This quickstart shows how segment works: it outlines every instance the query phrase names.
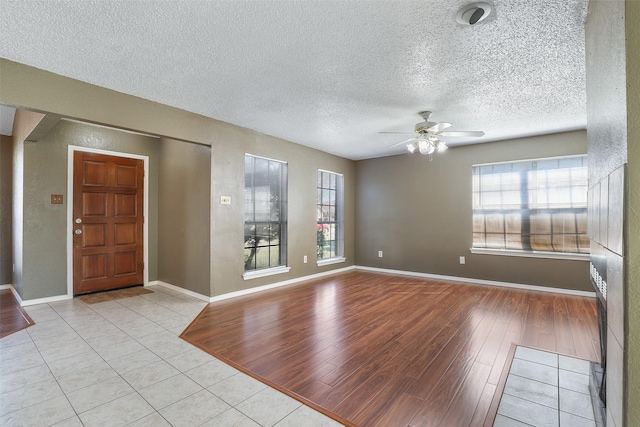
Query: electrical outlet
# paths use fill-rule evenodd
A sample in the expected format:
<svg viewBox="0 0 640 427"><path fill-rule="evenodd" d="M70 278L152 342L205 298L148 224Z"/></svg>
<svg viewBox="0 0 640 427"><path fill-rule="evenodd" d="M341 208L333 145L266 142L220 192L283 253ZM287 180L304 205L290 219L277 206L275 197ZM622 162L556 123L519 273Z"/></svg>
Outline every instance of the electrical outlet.
<svg viewBox="0 0 640 427"><path fill-rule="evenodd" d="M460 256L459 259L459 263L462 265L464 265L466 261L465 258L465 256Z"/></svg>
<svg viewBox="0 0 640 427"><path fill-rule="evenodd" d="M51 194L51 204L63 204L63 195L59 194Z"/></svg>
<svg viewBox="0 0 640 427"><path fill-rule="evenodd" d="M378 251L378 257L382 258L383 256L383 251Z"/></svg>
<svg viewBox="0 0 640 427"><path fill-rule="evenodd" d="M304 255L303 260L304 263L306 264L308 260L307 255Z"/></svg>
<svg viewBox="0 0 640 427"><path fill-rule="evenodd" d="M231 197L229 196L220 196L220 204L223 205L230 205L231 203Z"/></svg>

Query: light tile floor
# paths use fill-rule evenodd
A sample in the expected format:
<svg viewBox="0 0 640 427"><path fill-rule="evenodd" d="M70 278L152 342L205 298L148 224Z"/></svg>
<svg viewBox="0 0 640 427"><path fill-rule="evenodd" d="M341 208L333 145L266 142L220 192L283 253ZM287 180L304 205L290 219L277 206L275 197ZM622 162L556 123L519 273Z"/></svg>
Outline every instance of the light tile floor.
<svg viewBox="0 0 640 427"><path fill-rule="evenodd" d="M5 426L219 426L272 426L281 427L304 426L333 427L341 424L235 369L182 340L178 336L207 303L160 286L151 286L154 293L118 300L88 305L76 299L24 308L37 324L0 340L0 425Z"/></svg>
<svg viewBox="0 0 640 427"><path fill-rule="evenodd" d="M518 346L516 350L495 420L494 426L526 426L595 427L594 417L589 389L589 376L590 362L583 360Z"/></svg>

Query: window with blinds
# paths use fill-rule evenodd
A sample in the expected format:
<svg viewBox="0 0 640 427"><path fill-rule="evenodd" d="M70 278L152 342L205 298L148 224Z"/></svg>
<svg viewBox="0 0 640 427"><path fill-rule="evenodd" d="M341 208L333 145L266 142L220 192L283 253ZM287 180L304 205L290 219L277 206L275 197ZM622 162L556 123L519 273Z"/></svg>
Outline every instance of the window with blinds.
<svg viewBox="0 0 640 427"><path fill-rule="evenodd" d="M287 163L279 161L246 154L245 159L244 198L244 257L245 271L265 269L286 265L287 223Z"/></svg>
<svg viewBox="0 0 640 427"><path fill-rule="evenodd" d="M568 253L572 254L589 253L589 240L587 236L587 160L585 155L501 163L473 165L473 248L538 252Z"/></svg>

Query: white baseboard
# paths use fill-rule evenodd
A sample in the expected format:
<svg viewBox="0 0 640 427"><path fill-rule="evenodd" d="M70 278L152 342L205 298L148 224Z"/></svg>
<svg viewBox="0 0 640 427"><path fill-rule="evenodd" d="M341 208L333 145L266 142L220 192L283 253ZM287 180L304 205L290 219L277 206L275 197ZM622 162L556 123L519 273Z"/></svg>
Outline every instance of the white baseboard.
<svg viewBox="0 0 640 427"><path fill-rule="evenodd" d="M438 275L426 273L415 272L360 266L356 266L355 269L375 272L386 273L435 279L469 283L483 285L506 287L519 289L563 294L588 297L596 297L595 292L582 291L532 285L504 282L462 277L452 276Z"/></svg>
<svg viewBox="0 0 640 427"><path fill-rule="evenodd" d="M209 298L209 302L215 302L250 294L284 286L325 276L339 273L354 270L356 266L349 266L344 268L331 270L288 280L274 283L239 291L232 292Z"/></svg>
<svg viewBox="0 0 640 427"><path fill-rule="evenodd" d="M16 290L12 284L8 284L4 285L0 285L0 290L9 289L11 290L19 305L23 307L28 306L53 302L70 299L72 298L67 295L63 295L50 297L27 300L23 300Z"/></svg>
<svg viewBox="0 0 640 427"><path fill-rule="evenodd" d="M338 273L344 272L355 269L354 265L344 268L332 270L325 272L304 276L297 278L248 289L244 290L227 293L213 297L209 297L180 287L161 281L151 281L145 286L159 285L185 294L207 302L215 302L233 298L263 291L300 282Z"/></svg>
<svg viewBox="0 0 640 427"><path fill-rule="evenodd" d="M156 285L168 288L185 294L190 296L204 301L208 303L211 297L185 289L178 286L167 283L162 281L157 280L155 281L150 281L146 286L151 286Z"/></svg>
<svg viewBox="0 0 640 427"><path fill-rule="evenodd" d="M61 295L57 296L49 297L34 299L19 301L21 306L29 306L33 305L49 303L54 302L66 300L72 300L73 296L66 295Z"/></svg>
<svg viewBox="0 0 640 427"><path fill-rule="evenodd" d="M459 277L407 271L361 266L350 266L336 269L279 282L224 294L211 297L164 282L158 280L148 282L145 286L159 285L207 302L216 302L293 284L326 276L354 270L359 270L417 277L493 286L512 288L587 297L596 297L595 292L582 291L524 284ZM10 289L21 306L26 306L72 299L72 296L64 295L22 301L12 284L0 285L0 289Z"/></svg>

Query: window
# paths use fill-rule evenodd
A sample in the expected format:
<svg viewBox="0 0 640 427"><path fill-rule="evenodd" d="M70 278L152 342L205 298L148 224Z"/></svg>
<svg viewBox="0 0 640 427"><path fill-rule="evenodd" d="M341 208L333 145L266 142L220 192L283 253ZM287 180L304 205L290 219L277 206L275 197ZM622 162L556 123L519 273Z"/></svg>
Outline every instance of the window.
<svg viewBox="0 0 640 427"><path fill-rule="evenodd" d="M286 265L287 219L287 163L246 154L245 159L244 216L245 223L244 242L244 252L245 272L255 270L268 269Z"/></svg>
<svg viewBox="0 0 640 427"><path fill-rule="evenodd" d="M339 262L344 261L343 252L343 175L323 170L318 170L317 185L317 259L319 265L331 263L331 261Z"/></svg>
<svg viewBox="0 0 640 427"><path fill-rule="evenodd" d="M585 254L589 253L589 240L587 236L587 166L586 155L504 163L473 165L473 249L480 249L554 253Z"/></svg>

